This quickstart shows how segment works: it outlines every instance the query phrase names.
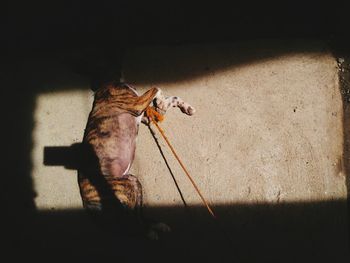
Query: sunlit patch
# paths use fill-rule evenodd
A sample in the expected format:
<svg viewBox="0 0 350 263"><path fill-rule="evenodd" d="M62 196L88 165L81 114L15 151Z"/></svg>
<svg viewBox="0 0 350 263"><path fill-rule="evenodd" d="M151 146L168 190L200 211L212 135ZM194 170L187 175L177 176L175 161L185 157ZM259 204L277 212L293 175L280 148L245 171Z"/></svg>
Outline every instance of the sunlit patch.
<svg viewBox="0 0 350 263"><path fill-rule="evenodd" d="M63 165L57 166L44 166L44 147L68 147L75 143L81 142L88 114L90 110L93 97L91 93L87 87L86 90L77 90L47 93L41 94L36 98L36 106L34 114L35 126L33 132L33 139L34 145L32 154L33 166L33 170L32 175L37 196L34 201L39 209L49 209L78 208L82 207L77 180L77 170L66 169ZM66 156L59 156L64 160Z"/></svg>
<svg viewBox="0 0 350 263"><path fill-rule="evenodd" d="M342 166L343 143L342 104L334 58L329 53L302 53L233 66L219 67L206 73L200 72L192 79L187 71L188 78L152 84L163 90L166 95L182 97L197 109L193 117L183 115L176 109L170 110L161 125L204 196L213 207L240 204L271 204L339 200L346 199L345 173ZM33 157L33 179L37 196L35 200L38 209L65 209L82 208L77 179L77 172L62 165L44 166L44 147L56 146L68 147L81 141L93 98L91 91L83 89L42 94L38 96L34 115L35 120ZM130 172L139 178L143 186L144 202L147 207L183 206L183 202L169 171L147 127L140 125L139 135L135 160ZM125 79L136 80L133 86L141 93L149 88L152 76L161 75L170 68L153 61L151 66L140 58L129 60L129 65L125 70ZM185 200L188 205L202 205L199 197L158 133L160 145Z"/></svg>
<svg viewBox="0 0 350 263"><path fill-rule="evenodd" d="M196 63L203 54L203 50L193 50L192 55L180 48L174 52L169 48L147 48L140 50L134 50L125 58L128 62L124 73L127 79L135 80L133 83L144 90L149 87L149 83L163 89L165 94L181 96L198 110L193 117L183 116L174 110L168 113L162 126L202 192L211 204L251 204L260 203L307 202L346 199L346 178L339 158L343 153L342 99L338 85L338 78L335 59L327 52L292 53L273 58L267 58L247 63L243 55L237 58L223 55L222 60L231 60L232 64L224 68L214 55L210 61L215 65ZM152 206L181 204L181 197L159 152L149 153L151 149L156 147L147 130L141 129L137 155L133 170L140 178L146 191L146 203ZM200 199L160 136L158 136L163 150L187 204L201 204ZM171 70L175 66L168 61L181 62L188 61L181 69L187 77L180 76L178 81ZM154 83L154 78L161 80L160 84ZM215 69L206 71L206 65ZM155 58L150 66L149 57ZM181 57L180 53L185 53L188 57ZM197 72L192 78L191 70ZM232 54L239 56L236 50ZM166 62L160 58L167 57ZM239 63L240 59L246 63Z"/></svg>

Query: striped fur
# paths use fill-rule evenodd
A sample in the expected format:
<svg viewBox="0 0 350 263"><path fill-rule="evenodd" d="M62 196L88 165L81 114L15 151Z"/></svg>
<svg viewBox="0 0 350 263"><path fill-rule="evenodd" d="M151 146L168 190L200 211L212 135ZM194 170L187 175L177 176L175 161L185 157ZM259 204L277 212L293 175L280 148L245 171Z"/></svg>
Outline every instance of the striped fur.
<svg viewBox="0 0 350 263"><path fill-rule="evenodd" d="M158 111L165 113L168 108L173 107L179 107L181 111L189 115L194 114L194 108L177 97L164 97L159 89L153 88L139 96L135 90L125 84L111 82L97 90L95 94L93 106L89 116L84 135L83 144L85 151L86 157L84 165L79 170L78 175L78 179L83 205L88 211L96 211L103 213L111 213L115 215L115 211L120 211L120 207L135 214L137 218L142 219L142 215L140 213L142 205L142 188L140 183L135 176L128 173L134 159L137 135L140 121L146 108L154 101L155 106ZM157 237L156 231L166 231L170 229L164 224L153 224L149 233L152 238Z"/></svg>
<svg viewBox="0 0 350 263"><path fill-rule="evenodd" d="M155 88L151 89L141 96L138 96L135 90L124 84L114 83L109 83L96 92L92 109L90 113L85 131L83 142L88 157L84 166L79 170L78 177L79 185L84 207L90 210L96 210L103 211L110 207L112 203L118 202L123 206L131 210L135 210L142 205L142 190L141 185L135 176L128 174L130 167L134 158L138 128L138 124L137 117L141 116L159 91Z"/></svg>

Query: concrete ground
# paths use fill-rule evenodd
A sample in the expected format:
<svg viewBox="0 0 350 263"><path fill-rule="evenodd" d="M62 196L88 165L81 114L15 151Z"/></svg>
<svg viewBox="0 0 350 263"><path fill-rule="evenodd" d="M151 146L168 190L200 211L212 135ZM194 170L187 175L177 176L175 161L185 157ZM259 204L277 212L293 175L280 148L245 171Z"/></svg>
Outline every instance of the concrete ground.
<svg viewBox="0 0 350 263"><path fill-rule="evenodd" d="M344 147L343 103L339 82L337 61L323 42L300 41L259 41L230 44L175 46L152 46L127 50L122 67L123 78L141 93L154 86L161 88L165 94L179 96L194 106L197 111L193 117L186 116L177 109L170 109L162 126L200 189L218 216L218 221L211 220L199 198L162 139L154 128L159 148L146 125L140 128L136 156L132 171L142 182L145 201L145 212L169 223L174 231L158 243L109 235L97 229L82 210L75 170L65 163L67 158L55 162L52 152L68 153L81 140L93 97L89 82L66 67L59 58L27 59L19 70L34 79L40 78L32 95L33 101L32 150L31 155L32 171L30 175L37 214L34 227L27 235L38 251L43 250L58 256L107 259L115 255L115 261L132 257L157 260L212 259L218 262L315 262L327 261L340 262L348 257L348 236L347 195ZM139 251L139 255L115 253L116 248Z"/></svg>

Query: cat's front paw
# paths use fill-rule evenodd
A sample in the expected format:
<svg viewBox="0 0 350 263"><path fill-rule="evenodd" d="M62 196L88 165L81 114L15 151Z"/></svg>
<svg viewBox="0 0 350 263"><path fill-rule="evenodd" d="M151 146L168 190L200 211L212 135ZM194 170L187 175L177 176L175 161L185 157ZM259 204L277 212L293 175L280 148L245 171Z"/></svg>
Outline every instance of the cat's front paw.
<svg viewBox="0 0 350 263"><path fill-rule="evenodd" d="M168 103L164 100L157 98L155 101L155 110L162 115L165 115L166 111L168 110L170 106L169 103Z"/></svg>
<svg viewBox="0 0 350 263"><path fill-rule="evenodd" d="M187 104L188 105L186 105L182 107L180 107L181 111L186 114L191 116L192 115L196 112L195 108Z"/></svg>

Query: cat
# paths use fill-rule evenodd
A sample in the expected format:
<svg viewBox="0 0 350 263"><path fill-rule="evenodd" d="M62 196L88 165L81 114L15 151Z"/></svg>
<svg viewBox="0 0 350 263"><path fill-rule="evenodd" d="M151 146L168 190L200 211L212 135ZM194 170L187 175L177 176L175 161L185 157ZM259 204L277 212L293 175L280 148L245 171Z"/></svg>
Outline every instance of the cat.
<svg viewBox="0 0 350 263"><path fill-rule="evenodd" d="M167 224L151 222L142 216L142 187L137 177L129 173L135 155L136 139L140 123L149 124L149 119L144 113L147 107L153 104L158 113L165 114L170 107L179 107L182 112L188 115L192 115L196 112L194 108L179 97L167 97L163 95L161 90L157 88L152 88L140 96L135 89L125 83L109 82L95 92L93 105L86 126L82 143L86 153L85 164L78 170L78 182L84 208L98 216L103 215L104 220L108 219L112 226L116 223L116 217L121 221L120 226L128 225L143 232L151 239L158 239L159 233L171 231Z"/></svg>

